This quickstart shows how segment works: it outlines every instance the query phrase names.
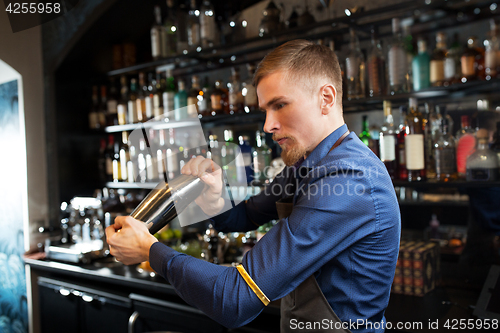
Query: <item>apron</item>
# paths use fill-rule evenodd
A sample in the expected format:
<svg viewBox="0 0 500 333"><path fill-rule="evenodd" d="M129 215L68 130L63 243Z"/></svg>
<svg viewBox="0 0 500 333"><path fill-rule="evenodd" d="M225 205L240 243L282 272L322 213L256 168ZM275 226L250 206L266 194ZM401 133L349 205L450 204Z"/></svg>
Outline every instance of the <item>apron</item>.
<svg viewBox="0 0 500 333"><path fill-rule="evenodd" d="M281 313L281 333L286 333L299 331L310 332L351 332L346 329L342 329L342 323L331 307L320 288L313 274L289 294L281 299L280 309ZM276 205L279 219L290 217L293 207L293 196L277 200ZM348 130L332 147L330 151L337 147L349 133ZM297 327L302 327L303 324L304 329L297 329ZM311 322L311 327L306 326ZM313 323L317 323L316 329ZM323 326L324 322L328 329ZM292 323L296 323L295 327Z"/></svg>

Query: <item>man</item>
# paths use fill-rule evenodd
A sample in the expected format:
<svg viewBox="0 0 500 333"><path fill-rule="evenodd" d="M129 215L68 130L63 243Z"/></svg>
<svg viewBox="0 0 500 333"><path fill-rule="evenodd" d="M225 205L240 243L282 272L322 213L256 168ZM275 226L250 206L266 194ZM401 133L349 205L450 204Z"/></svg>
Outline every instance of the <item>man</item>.
<svg viewBox="0 0 500 333"><path fill-rule="evenodd" d="M282 157L287 166L260 194L213 218L215 228L224 232L249 230L278 217L280 221L244 256L242 264L236 268L219 266L181 254L158 242L148 232L143 224L129 217L119 217L106 231L112 254L126 265L149 260L153 269L168 280L183 299L227 327L241 326L255 318L270 301L281 299L281 332L289 332L302 328L309 332L384 331L384 311L387 306L399 248L400 226L399 207L390 178L383 164L353 133L349 134L342 115L342 82L338 60L330 49L303 40L295 40L282 45L267 55L257 68L254 79L261 110L267 114L264 128L282 148ZM228 204L221 196L222 188L221 173L211 160L198 156L184 166L181 173L199 176L206 183L206 191L195 200L207 214L214 216Z"/></svg>

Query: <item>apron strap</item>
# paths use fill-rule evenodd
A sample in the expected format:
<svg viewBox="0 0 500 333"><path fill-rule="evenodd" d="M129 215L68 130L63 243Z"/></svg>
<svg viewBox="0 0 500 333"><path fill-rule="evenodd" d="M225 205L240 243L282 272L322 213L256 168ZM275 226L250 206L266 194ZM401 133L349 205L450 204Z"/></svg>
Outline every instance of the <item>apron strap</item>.
<svg viewBox="0 0 500 333"><path fill-rule="evenodd" d="M350 132L348 129L334 144L329 151L330 152L341 144L345 138L346 137L350 134Z"/></svg>

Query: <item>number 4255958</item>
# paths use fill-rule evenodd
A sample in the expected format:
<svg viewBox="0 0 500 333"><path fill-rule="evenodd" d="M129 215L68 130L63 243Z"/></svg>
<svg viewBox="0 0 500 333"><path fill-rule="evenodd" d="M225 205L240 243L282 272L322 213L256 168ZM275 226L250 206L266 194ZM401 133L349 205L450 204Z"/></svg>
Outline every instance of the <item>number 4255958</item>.
<svg viewBox="0 0 500 333"><path fill-rule="evenodd" d="M61 3L9 3L7 7L6 6L6 11L13 14L25 14L30 13L32 14L37 13L42 14L61 13Z"/></svg>

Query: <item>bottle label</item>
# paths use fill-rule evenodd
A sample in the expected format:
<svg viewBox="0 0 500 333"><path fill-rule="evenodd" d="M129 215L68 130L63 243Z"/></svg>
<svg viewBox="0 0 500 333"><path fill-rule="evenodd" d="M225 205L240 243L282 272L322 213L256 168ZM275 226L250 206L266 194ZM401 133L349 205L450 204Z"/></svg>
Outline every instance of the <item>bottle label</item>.
<svg viewBox="0 0 500 333"><path fill-rule="evenodd" d="M198 109L200 114L202 114L208 111L208 104L207 97L202 98L204 99L198 101Z"/></svg>
<svg viewBox="0 0 500 333"><path fill-rule="evenodd" d="M424 134L410 134L405 136L406 168L409 170L421 170L425 169L424 143Z"/></svg>
<svg viewBox="0 0 500 333"><path fill-rule="evenodd" d="M431 60L430 65L430 81L431 83L443 81L445 77L444 70L444 61L442 60Z"/></svg>
<svg viewBox="0 0 500 333"><path fill-rule="evenodd" d="M395 150L396 144L394 135L388 135L390 134L385 135L381 134L383 135L380 135L379 143L380 147L380 158L383 162L394 161L396 157Z"/></svg>
<svg viewBox="0 0 500 333"><path fill-rule="evenodd" d="M149 119L153 117L153 99L148 96L145 99L145 113L146 119Z"/></svg>
<svg viewBox="0 0 500 333"><path fill-rule="evenodd" d="M128 104L128 122L130 123L134 123L138 122L137 109L137 103L136 105L135 101L129 101Z"/></svg>
<svg viewBox="0 0 500 333"><path fill-rule="evenodd" d="M122 104L121 104L117 106L117 110L118 124L121 125L125 125L127 122L127 110L126 105Z"/></svg>
<svg viewBox="0 0 500 333"><path fill-rule="evenodd" d="M160 102L160 98L159 94L155 94L153 97L153 115L154 117L158 117L163 114L163 109L161 106Z"/></svg>
<svg viewBox="0 0 500 333"><path fill-rule="evenodd" d="M436 173L438 176L443 175L450 175L456 173L456 165L455 148L445 148L443 149L435 149L434 153L436 169Z"/></svg>
<svg viewBox="0 0 500 333"><path fill-rule="evenodd" d="M174 110L174 101L175 93L173 92L166 92L164 93L163 94L163 98L164 112L170 112Z"/></svg>
<svg viewBox="0 0 500 333"><path fill-rule="evenodd" d="M490 71L496 71L496 68L499 61L498 56L499 56L498 51L493 50L495 49L490 49L485 52L485 68Z"/></svg>
<svg viewBox="0 0 500 333"><path fill-rule="evenodd" d="M473 56L462 56L461 58L461 62L462 74L465 76L474 76L475 74L475 57Z"/></svg>
<svg viewBox="0 0 500 333"><path fill-rule="evenodd" d="M187 100L187 108L188 116L191 117L197 117L198 111L198 99L195 97L188 97Z"/></svg>
<svg viewBox="0 0 500 333"><path fill-rule="evenodd" d="M474 150L476 142L475 137L471 134L465 134L459 138L457 145L457 158L456 160L458 173L465 175L466 173L466 162L467 158Z"/></svg>
<svg viewBox="0 0 500 333"><path fill-rule="evenodd" d="M407 59L405 51L401 48L396 46L392 46L390 50L388 55L389 65L389 78L391 86L404 84L405 80L405 77L407 69Z"/></svg>
<svg viewBox="0 0 500 333"><path fill-rule="evenodd" d="M222 100L221 95L212 95L211 97L212 109L215 110L222 110Z"/></svg>
<svg viewBox="0 0 500 333"><path fill-rule="evenodd" d="M455 59L450 57L448 58L446 58L444 62L444 76L446 80L448 80L454 78L456 74L456 66Z"/></svg>
<svg viewBox="0 0 500 333"><path fill-rule="evenodd" d="M106 167L106 173L108 176L112 176L113 174L113 162L111 158L109 157L107 157L105 161Z"/></svg>

